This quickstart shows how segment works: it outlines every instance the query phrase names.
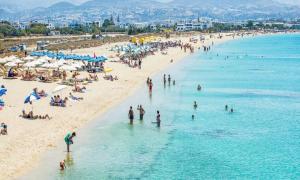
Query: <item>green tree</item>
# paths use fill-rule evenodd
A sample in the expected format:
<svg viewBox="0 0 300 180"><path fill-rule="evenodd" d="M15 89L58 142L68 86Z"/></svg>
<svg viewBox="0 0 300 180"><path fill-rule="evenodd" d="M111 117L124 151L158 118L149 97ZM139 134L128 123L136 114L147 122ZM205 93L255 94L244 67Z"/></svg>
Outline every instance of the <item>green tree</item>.
<svg viewBox="0 0 300 180"><path fill-rule="evenodd" d="M253 21L248 21L246 25L247 28L249 29L253 29L254 25Z"/></svg>

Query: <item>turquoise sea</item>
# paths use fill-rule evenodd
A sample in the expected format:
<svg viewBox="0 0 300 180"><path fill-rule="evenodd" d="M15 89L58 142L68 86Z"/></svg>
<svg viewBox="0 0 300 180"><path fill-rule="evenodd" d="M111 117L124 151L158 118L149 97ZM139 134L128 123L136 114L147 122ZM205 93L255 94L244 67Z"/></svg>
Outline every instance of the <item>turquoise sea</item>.
<svg viewBox="0 0 300 180"><path fill-rule="evenodd" d="M78 132L78 137L74 139L75 143L71 148L72 152L66 156L63 138L61 147L48 153L39 168L34 170L26 179L146 179L176 179L180 180L195 179L300 179L300 34L270 35L233 40L213 47L211 52L207 53L200 52L189 57L165 71L153 77L154 85L153 96L149 97L146 85L140 88L138 92L127 100L87 126ZM128 125L127 112L131 104L136 110L137 104L142 104L146 111L143 123L136 119L133 126ZM176 80L176 85L163 86L162 77L164 73L169 74ZM160 110L162 122L160 130L150 122L155 121L156 110ZM67 157L67 170L63 172L58 171L58 162ZM234 109L234 113L230 113L224 110L225 104ZM198 109L193 110L193 101L198 101ZM202 84L202 92L197 91L197 84ZM137 119L139 111L135 111ZM190 118L195 114L195 119Z"/></svg>

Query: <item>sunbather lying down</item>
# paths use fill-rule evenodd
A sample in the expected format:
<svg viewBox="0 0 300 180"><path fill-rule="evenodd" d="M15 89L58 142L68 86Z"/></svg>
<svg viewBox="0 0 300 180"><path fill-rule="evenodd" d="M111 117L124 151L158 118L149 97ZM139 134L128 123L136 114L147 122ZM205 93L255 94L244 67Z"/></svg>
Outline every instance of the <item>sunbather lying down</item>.
<svg viewBox="0 0 300 180"><path fill-rule="evenodd" d="M81 87L76 83L75 83L73 91L76 92L84 92L85 89L86 91L86 87L85 86Z"/></svg>
<svg viewBox="0 0 300 180"><path fill-rule="evenodd" d="M26 119L49 119L50 120L51 119L48 114L44 115L33 115L33 111L31 111L27 114L24 109L22 112L21 118L22 117Z"/></svg>
<svg viewBox="0 0 300 180"><path fill-rule="evenodd" d="M97 81L98 80L98 76L95 74L89 74L89 78L92 80Z"/></svg>
<svg viewBox="0 0 300 180"><path fill-rule="evenodd" d="M70 91L69 96L69 98L75 101L79 101L84 99L82 97L78 97L74 96Z"/></svg>
<svg viewBox="0 0 300 180"><path fill-rule="evenodd" d="M118 80L118 77L117 76L113 77L112 75L105 75L103 78L106 80L115 81L113 80Z"/></svg>
<svg viewBox="0 0 300 180"><path fill-rule="evenodd" d="M41 97L47 97L47 95L45 91L44 90L38 91L38 88L34 88L33 91L33 92Z"/></svg>

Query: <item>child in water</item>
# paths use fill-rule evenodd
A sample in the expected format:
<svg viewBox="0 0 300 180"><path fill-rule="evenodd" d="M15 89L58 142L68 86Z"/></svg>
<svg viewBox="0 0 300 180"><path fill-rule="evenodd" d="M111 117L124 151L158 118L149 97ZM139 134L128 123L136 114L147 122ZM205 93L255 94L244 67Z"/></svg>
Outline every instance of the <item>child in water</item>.
<svg viewBox="0 0 300 180"><path fill-rule="evenodd" d="M65 164L65 160L64 160L60 162L60 169L61 171L65 170L66 166Z"/></svg>

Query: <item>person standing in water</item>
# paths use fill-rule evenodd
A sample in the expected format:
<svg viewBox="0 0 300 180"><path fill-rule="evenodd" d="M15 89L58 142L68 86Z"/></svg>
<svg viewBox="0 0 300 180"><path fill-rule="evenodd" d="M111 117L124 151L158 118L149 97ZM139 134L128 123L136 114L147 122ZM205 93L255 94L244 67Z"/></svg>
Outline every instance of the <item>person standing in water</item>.
<svg viewBox="0 0 300 180"><path fill-rule="evenodd" d="M198 91L202 91L200 90L202 89L200 83L197 88Z"/></svg>
<svg viewBox="0 0 300 180"><path fill-rule="evenodd" d="M150 93L152 93L153 83L152 84L152 79L150 79L149 88Z"/></svg>
<svg viewBox="0 0 300 180"><path fill-rule="evenodd" d="M196 101L194 101L194 109L197 109L198 106Z"/></svg>
<svg viewBox="0 0 300 180"><path fill-rule="evenodd" d="M146 82L149 87L150 82L150 78L148 77Z"/></svg>
<svg viewBox="0 0 300 180"><path fill-rule="evenodd" d="M228 111L228 105L226 103L225 107L225 111Z"/></svg>
<svg viewBox="0 0 300 180"><path fill-rule="evenodd" d="M65 160L64 160L60 162L60 169L61 171L65 170L66 166L65 164Z"/></svg>
<svg viewBox="0 0 300 180"><path fill-rule="evenodd" d="M129 109L128 115L130 122L131 126L133 123L134 117L134 113L131 105L130 107L130 111Z"/></svg>
<svg viewBox="0 0 300 180"><path fill-rule="evenodd" d="M166 73L165 75L164 73L163 80L164 85L166 85Z"/></svg>
<svg viewBox="0 0 300 180"><path fill-rule="evenodd" d="M175 86L175 82L176 83L174 79L173 81L173 86Z"/></svg>
<svg viewBox="0 0 300 180"><path fill-rule="evenodd" d="M156 121L158 129L160 126L161 121L160 117L160 113L161 112L157 111Z"/></svg>
<svg viewBox="0 0 300 180"><path fill-rule="evenodd" d="M171 78L169 73L168 78L168 83L170 86L171 80Z"/></svg>
<svg viewBox="0 0 300 180"><path fill-rule="evenodd" d="M233 113L234 111L232 107L230 110L230 113Z"/></svg>
<svg viewBox="0 0 300 180"><path fill-rule="evenodd" d="M75 138L76 134L74 131L73 133L69 133L65 136L64 140L67 146L67 152L70 152L70 145L73 144L73 138L74 136Z"/></svg>
<svg viewBox="0 0 300 180"><path fill-rule="evenodd" d="M144 114L145 114L145 111L142 106L143 105L139 105L137 109L138 110L139 110L140 119L142 122L143 118Z"/></svg>

